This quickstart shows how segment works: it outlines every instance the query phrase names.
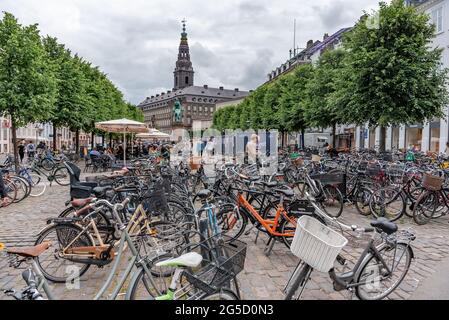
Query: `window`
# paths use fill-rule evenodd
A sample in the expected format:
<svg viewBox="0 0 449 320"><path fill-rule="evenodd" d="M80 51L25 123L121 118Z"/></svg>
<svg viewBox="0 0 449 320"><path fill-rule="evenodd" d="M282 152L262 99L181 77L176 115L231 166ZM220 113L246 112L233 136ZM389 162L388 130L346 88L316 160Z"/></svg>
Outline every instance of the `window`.
<svg viewBox="0 0 449 320"><path fill-rule="evenodd" d="M187 75L185 78L185 84L189 84L189 78Z"/></svg>
<svg viewBox="0 0 449 320"><path fill-rule="evenodd" d="M433 24L435 25L437 34L438 33L443 32L443 7L440 7L433 10L432 9L431 15L431 19Z"/></svg>

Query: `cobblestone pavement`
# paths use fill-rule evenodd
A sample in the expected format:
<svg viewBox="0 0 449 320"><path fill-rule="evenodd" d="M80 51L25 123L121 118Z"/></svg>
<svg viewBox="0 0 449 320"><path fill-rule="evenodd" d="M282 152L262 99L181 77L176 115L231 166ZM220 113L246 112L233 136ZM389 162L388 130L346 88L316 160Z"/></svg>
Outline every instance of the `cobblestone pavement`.
<svg viewBox="0 0 449 320"><path fill-rule="evenodd" d="M242 240L248 243L247 255L245 269L238 277L243 299L283 299L282 290L298 261L281 243L276 243L270 257L264 255L266 237L261 235L255 245L256 232L252 232ZM0 209L0 242L4 242L8 246L21 246L33 244L37 234L46 224L46 218L57 216L64 208L64 204L68 197L68 187L53 186L47 189L46 193L38 198L28 198L21 203ZM437 270L438 263L449 256L449 228L448 219L441 218L424 226L417 226L407 216L397 223L401 229L412 227L418 237L413 243L415 259L407 276L399 288L389 297L393 299L408 299L422 282ZM109 266L102 269L92 266L82 278L80 290L67 290L64 284L53 285L55 295L63 299L91 299L104 282ZM304 299L350 299L354 298L349 292L335 292L327 274L314 272L303 295ZM4 257L0 257L0 289L22 288L21 270L16 270L9 267ZM367 226L370 219L359 215L351 208L346 207L342 217L345 222L362 226ZM345 257L352 262L356 261L359 250L348 248L345 253ZM1 292L0 299L10 299Z"/></svg>

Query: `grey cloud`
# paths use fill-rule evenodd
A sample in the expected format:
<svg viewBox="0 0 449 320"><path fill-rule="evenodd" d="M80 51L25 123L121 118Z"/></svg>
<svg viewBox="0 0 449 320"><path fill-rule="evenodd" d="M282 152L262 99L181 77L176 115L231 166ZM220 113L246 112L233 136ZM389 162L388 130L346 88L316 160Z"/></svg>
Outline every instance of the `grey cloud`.
<svg viewBox="0 0 449 320"><path fill-rule="evenodd" d="M365 10L377 4L378 0L315 0L311 2L284 0L237 0L215 1L193 0L94 0L1 0L3 10L13 13L24 24L39 23L43 34L55 36L72 50L99 67L123 90L125 97L134 103L138 103L148 96L173 87L173 75L181 31L180 21L185 17L188 21L188 32L196 84L206 84L231 88L253 89L266 80L266 74L288 58L288 51L292 47L293 19L297 18L297 44L303 47L308 39L319 39L325 33L334 33L339 26L351 26Z"/></svg>

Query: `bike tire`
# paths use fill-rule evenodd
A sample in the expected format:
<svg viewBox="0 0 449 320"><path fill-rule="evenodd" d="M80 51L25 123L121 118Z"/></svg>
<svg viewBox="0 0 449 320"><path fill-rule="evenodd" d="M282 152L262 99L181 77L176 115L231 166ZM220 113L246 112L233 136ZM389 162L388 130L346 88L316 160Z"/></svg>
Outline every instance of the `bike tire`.
<svg viewBox="0 0 449 320"><path fill-rule="evenodd" d="M52 274L47 266L44 265L46 255L56 257L67 262L69 267L74 265L78 266L78 276L80 277L86 273L90 266L90 264L77 263L64 258L60 258L58 253L55 251L51 252L52 248L60 249L65 244L61 244L61 240L62 240L68 243L77 235L83 231L81 227L74 224L61 224L57 225L53 225L45 229L38 237L35 243L37 245L42 244L46 239L50 232L55 231L56 235L56 239L53 239L51 247L41 255L35 259L40 270L46 279L58 283L63 283L67 281L67 277L63 277ZM95 245L92 239L86 235L77 240L80 244L80 246L93 246ZM70 233L69 239L62 239L61 236L65 233ZM53 266L53 263L49 264Z"/></svg>
<svg viewBox="0 0 449 320"><path fill-rule="evenodd" d="M369 204L370 209L372 215L376 218L384 217L393 222L401 218L406 210L406 200L404 197L402 190L397 191L397 188L391 187L386 187L374 191L370 199ZM389 206L391 214L386 216L387 206Z"/></svg>
<svg viewBox="0 0 449 320"><path fill-rule="evenodd" d="M377 297L371 298L364 295L362 290L363 286L362 285L356 286L356 296L361 300L381 300L385 298L389 295L400 285L407 274L410 268L411 262L413 255L411 248L407 245L403 243L398 243L394 248L390 248L386 247L382 250L380 252L381 255L387 252L393 252L393 254L397 254L398 250L398 247L402 247L402 249L406 256L405 265L403 270L395 284L382 293ZM361 283L366 280L361 279L365 274L364 272L368 267L373 260L377 260L374 265L379 264L378 258L373 255L360 267L360 271L356 283ZM372 287L367 289L372 293ZM396 263L396 257L394 256L395 261ZM367 271L371 274L373 272ZM401 256L402 261L403 256Z"/></svg>
<svg viewBox="0 0 449 320"><path fill-rule="evenodd" d="M295 296L296 292L300 291L301 294L307 285L309 273L312 271L310 266L304 262L300 262L295 269L286 286L285 290L286 294L284 300L291 300L295 297L297 301L301 297L300 293L299 296Z"/></svg>
<svg viewBox="0 0 449 320"><path fill-rule="evenodd" d="M70 184L70 174L67 168L64 166L65 167L60 167L55 170L53 174L54 180L58 185L63 186L69 186Z"/></svg>

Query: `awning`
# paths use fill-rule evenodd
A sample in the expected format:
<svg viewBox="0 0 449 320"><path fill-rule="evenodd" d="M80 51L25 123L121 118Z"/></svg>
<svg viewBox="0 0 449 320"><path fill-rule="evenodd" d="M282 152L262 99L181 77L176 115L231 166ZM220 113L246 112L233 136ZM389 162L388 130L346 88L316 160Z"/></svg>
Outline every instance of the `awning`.
<svg viewBox="0 0 449 320"><path fill-rule="evenodd" d="M323 136L318 136L317 139L322 140L327 140L330 138Z"/></svg>

